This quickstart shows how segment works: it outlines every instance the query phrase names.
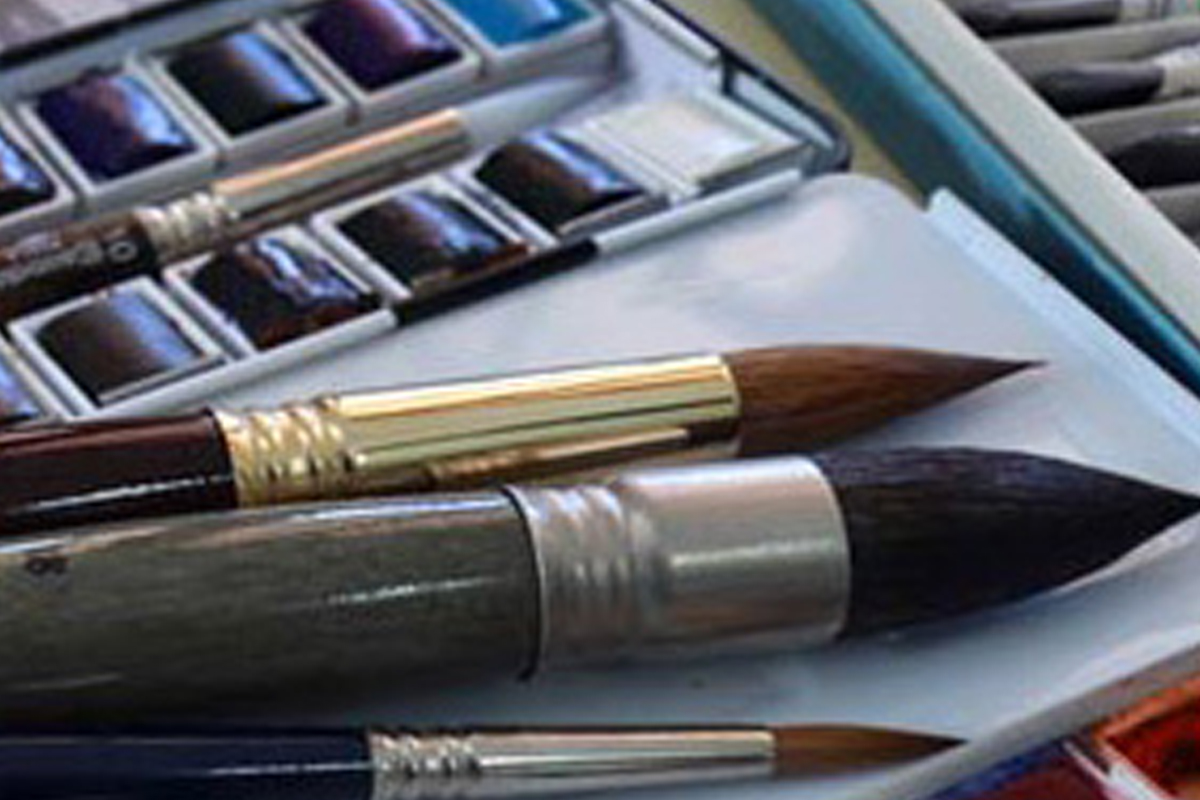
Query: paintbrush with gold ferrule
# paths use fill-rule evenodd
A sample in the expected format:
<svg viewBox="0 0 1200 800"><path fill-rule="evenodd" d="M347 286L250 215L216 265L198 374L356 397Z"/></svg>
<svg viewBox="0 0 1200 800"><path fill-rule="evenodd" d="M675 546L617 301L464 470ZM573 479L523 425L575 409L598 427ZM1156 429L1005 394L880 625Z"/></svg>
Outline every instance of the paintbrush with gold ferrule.
<svg viewBox="0 0 1200 800"><path fill-rule="evenodd" d="M330 397L270 409L244 412L209 411L181 417L58 424L0 434L0 535L133 518L410 492L472 488L506 481L565 477L638 461L721 456L753 456L809 450L838 441L967 392L1027 367L1027 363L882 347L797 346L661 359Z"/></svg>

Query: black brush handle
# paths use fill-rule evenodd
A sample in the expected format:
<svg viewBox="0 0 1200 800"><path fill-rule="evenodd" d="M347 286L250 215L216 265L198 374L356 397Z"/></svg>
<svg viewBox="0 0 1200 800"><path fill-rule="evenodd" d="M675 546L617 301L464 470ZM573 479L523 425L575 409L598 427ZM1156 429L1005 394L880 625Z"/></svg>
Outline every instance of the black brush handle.
<svg viewBox="0 0 1200 800"><path fill-rule="evenodd" d="M33 235L0 247L0 321L7 321L46 306L137 276L154 272L162 266L155 244L136 215L124 215L86 224L81 224Z"/></svg>
<svg viewBox="0 0 1200 800"><path fill-rule="evenodd" d="M219 735L199 734L62 736L32 736L8 735L0 739L0 797L25 800L248 800L370 800L372 783L371 755L364 734L352 732L346 734L268 731L259 734Z"/></svg>
<svg viewBox="0 0 1200 800"><path fill-rule="evenodd" d="M0 713L6 724L51 722L135 724L178 713L279 705L291 711L383 693L414 691L415 676L444 681L456 676L522 677L533 665L539 635L538 580L525 526L513 503L499 492L403 499L330 508L318 506L164 520L71 537L18 540L0 552Z"/></svg>
<svg viewBox="0 0 1200 800"><path fill-rule="evenodd" d="M1091 64L1050 72L1034 78L1033 86L1052 107L1064 114L1079 114L1138 105L1151 101L1161 91L1165 75L1163 66L1144 62Z"/></svg>
<svg viewBox="0 0 1200 800"><path fill-rule="evenodd" d="M1009 35L1068 29L1113 23L1120 18L1122 0L985 0L962 9L960 13L964 21L974 30L984 36Z"/></svg>
<svg viewBox="0 0 1200 800"><path fill-rule="evenodd" d="M1107 151L1106 155L1115 167L1132 183L1140 188L1159 188L1200 182L1200 126L1190 126L1156 133Z"/></svg>

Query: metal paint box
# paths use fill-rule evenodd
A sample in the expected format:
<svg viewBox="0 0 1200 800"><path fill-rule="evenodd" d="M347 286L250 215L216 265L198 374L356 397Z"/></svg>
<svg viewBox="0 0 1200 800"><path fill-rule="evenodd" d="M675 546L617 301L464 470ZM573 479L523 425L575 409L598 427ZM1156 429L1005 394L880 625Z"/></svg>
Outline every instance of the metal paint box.
<svg viewBox="0 0 1200 800"><path fill-rule="evenodd" d="M494 93L519 86L549 86L565 77L600 74L608 81L563 117L544 124L575 128L596 115L685 87L725 98L782 127L793 146L749 176L786 191L798 179L844 169L849 148L838 128L823 112L760 73L736 53L648 0L564 0L582 16L559 31L504 47L470 32L469 18L437 0L388 0L424 19L462 54L454 65L415 75L376 94L354 91L348 75L304 38L303 25L333 0L202 0L131 17L116 11L111 21L97 27L92 16L58 15L59 39L32 50L13 50L0 85L0 120L43 161L59 169L80 194L76 218L88 218L195 190L216 177L368 133L425 112L490 98ZM91 180L76 155L40 117L37 98L61 85L70 85L96 65L127 68L166 116L175 120L197 144L195 153L168 159L112 180ZM313 333L285 346L264 351L233 347L218 366L164 383L149 383L120 401L99 406L81 399L67 376L50 381L70 416L161 411L201 401L234 387L376 338L397 334L395 316L387 306L365 319ZM256 64L246 52L268 54L326 102L319 106L235 132L218 119L217 108L171 71L173 58L207 50L227 59L218 66ZM402 302L410 293L393 280L381 280L380 269L333 236L330 257L355 280L381 288L387 304ZM29 232L31 224L62 222L67 209L47 203L29 213L0 218L0 242ZM183 303L181 313L220 342L238 341L237 331L223 329L200 305ZM459 178L483 154L477 153L426 178L467 184ZM177 264L151 281L180 295ZM729 195L765 203L780 192L742 191L731 183ZM562 244L557 236L533 231L539 252ZM325 211L293 223L321 232ZM261 80L258 94L270 97L280 71ZM9 334L18 338L36 312L9 325ZM483 189L464 187L478 204L492 200ZM642 218L628 217L615 227L632 229ZM21 112L8 124L4 106ZM637 169L631 157L617 153L614 157ZM6 19L30 19L13 8ZM657 213L667 210L665 201L647 210ZM515 107L513 119L526 119Z"/></svg>

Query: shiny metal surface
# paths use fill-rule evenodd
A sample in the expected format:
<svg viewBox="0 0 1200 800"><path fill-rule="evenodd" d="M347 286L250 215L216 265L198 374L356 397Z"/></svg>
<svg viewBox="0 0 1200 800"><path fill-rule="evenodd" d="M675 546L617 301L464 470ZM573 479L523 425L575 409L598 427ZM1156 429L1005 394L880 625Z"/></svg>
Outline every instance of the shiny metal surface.
<svg viewBox="0 0 1200 800"><path fill-rule="evenodd" d="M685 783L771 778L774 770L774 739L768 731L752 729L665 732L581 731L444 734L380 731L371 733L370 743L376 774L372 800L438 800L453 798L489 798L624 789Z"/></svg>
<svg viewBox="0 0 1200 800"><path fill-rule="evenodd" d="M736 384L719 357L696 357L565 371L395 391L328 397L275 410L217 415L230 448L242 507L321 498L466 487L501 481L573 474L601 466L671 454L694 453L711 445L733 449L739 410Z"/></svg>
<svg viewBox="0 0 1200 800"><path fill-rule="evenodd" d="M264 213L278 206L291 204L312 193L327 199L330 188L345 185L357 192L369 185L381 186L426 168L468 155L472 147L471 137L460 113L454 110L445 110L300 158L220 181L213 185L212 194L222 200L241 218Z"/></svg>
<svg viewBox="0 0 1200 800"><path fill-rule="evenodd" d="M195 255L211 248L222 239L229 226L236 222L238 216L222 199L207 192L200 192L160 207L149 206L136 209L133 213L152 242L158 259L162 263L169 263Z"/></svg>
<svg viewBox="0 0 1200 800"><path fill-rule="evenodd" d="M843 519L831 488L815 463L800 457L630 473L604 485L561 488L518 488L509 490L526 516L539 564L543 619L540 667L550 667L582 661L615 660L718 649L800 646L828 641L837 635L845 623L850 593L850 559Z"/></svg>

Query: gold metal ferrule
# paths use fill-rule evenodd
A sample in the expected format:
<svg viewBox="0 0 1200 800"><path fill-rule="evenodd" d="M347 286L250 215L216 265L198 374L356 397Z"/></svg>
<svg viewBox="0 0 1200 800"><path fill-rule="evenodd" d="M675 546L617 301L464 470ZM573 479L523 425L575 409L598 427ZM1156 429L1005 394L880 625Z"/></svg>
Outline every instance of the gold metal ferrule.
<svg viewBox="0 0 1200 800"><path fill-rule="evenodd" d="M741 407L735 380L721 357L707 356L591 368L385 392L326 397L273 410L216 414L233 461L240 504L245 507L396 492L469 488L499 482L574 476L617 464L733 453Z"/></svg>

